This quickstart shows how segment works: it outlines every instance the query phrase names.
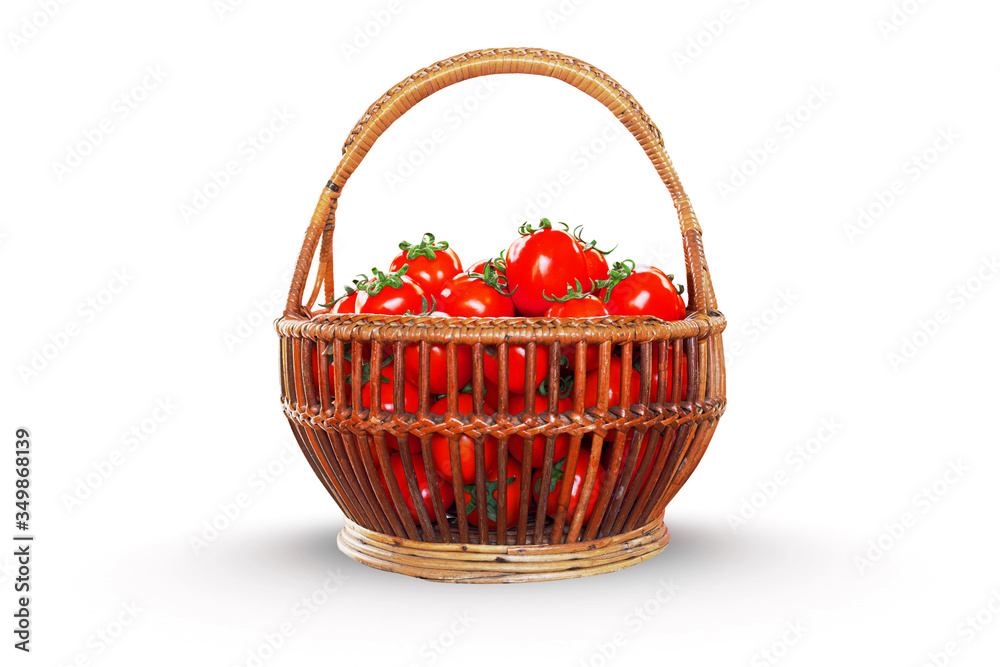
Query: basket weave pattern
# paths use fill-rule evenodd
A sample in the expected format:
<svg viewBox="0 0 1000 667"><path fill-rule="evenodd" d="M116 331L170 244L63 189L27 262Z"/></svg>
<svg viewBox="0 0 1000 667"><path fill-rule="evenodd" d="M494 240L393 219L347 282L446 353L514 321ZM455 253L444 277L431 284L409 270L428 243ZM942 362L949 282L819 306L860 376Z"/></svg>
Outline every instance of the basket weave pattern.
<svg viewBox="0 0 1000 667"><path fill-rule="evenodd" d="M660 132L629 93L601 70L563 55L535 49L499 49L466 53L424 68L393 87L369 108L347 138L341 162L321 196L298 259L283 317L279 321L282 405L297 440L315 472L348 519L339 546L352 557L375 567L438 580L463 581L516 581L577 576L619 569L656 554L669 539L661 521L665 506L690 476L705 452L725 407L725 375L721 335L726 321L717 308L697 220L663 146ZM671 193L680 221L690 295L686 320L666 322L650 317L615 317L593 320L537 318L489 319L325 314L309 317L321 292L331 302L334 288L332 242L337 204L345 183L379 136L414 104L446 86L481 75L524 73L560 78L603 103L637 139ZM547 489L553 472L555 437L565 434L571 439L565 470L574 470L582 445L588 443L592 456L575 513L567 513L571 484L562 484L553 518L544 497L532 508L530 454L523 457L518 521L508 526L504 512L497 512L496 527L470 522L466 516L458 457L458 436L476 440L476 506L487 507L484 437L499 441L498 479L506 479L508 439L522 436L526 450L538 435L546 442L540 484ZM413 347L420 352L419 408L415 413L403 411L404 374L397 372L393 382L394 412L380 410L379 383L362 381L362 362L380 369L387 353L400 360ZM526 346L525 375L532 378L541 353L549 356L548 409L537 414L529 392L524 414L510 414L507 360L510 345ZM431 436L441 434L451 439L455 507L445 507L436 484L430 484L433 517L422 502L414 466L422 463L427 480L437 479L430 449ZM431 346L446 345L448 368L447 412L432 415L428 378ZM558 412L559 357L564 348L575 347L573 410ZM457 357L459 346L471 347L473 413L458 412ZM497 354L499 377L496 413L485 413L483 361L487 345ZM624 369L638 361L640 382L636 393L629 373L621 373L620 393L626 405L609 405L610 361L616 351ZM401 488L388 473L385 493L379 470L390 470L386 434L397 437L407 484ZM599 355L597 405L585 405L586 349L596 345ZM594 486L601 449L612 448L611 464L589 520L584 514ZM336 360L349 353L353 366L348 383L341 363L318 365L318 378L313 375L313 356L331 353ZM668 377L668 363L676 370L687 364L686 384L679 371L652 391L652 376ZM303 294L318 249L314 287L307 299ZM409 453L408 434L420 438L420 450ZM498 485L498 506L506 507L506 486ZM418 519L412 519L403 496L411 499ZM362 393L369 392L371 409L362 407ZM642 457L638 443L652 431ZM639 402L627 404L634 391Z"/></svg>

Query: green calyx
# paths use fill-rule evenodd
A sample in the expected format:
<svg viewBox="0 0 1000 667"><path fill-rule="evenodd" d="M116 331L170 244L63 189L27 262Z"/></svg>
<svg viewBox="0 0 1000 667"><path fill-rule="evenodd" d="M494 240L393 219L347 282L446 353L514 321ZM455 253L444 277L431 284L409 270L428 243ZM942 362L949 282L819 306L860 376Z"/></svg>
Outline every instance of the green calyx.
<svg viewBox="0 0 1000 667"><path fill-rule="evenodd" d="M564 478L564 466L566 462L566 458L563 458L554 465L549 487L548 492L549 494L553 493L558 482ZM540 489L541 477L535 482L535 493L541 495Z"/></svg>
<svg viewBox="0 0 1000 667"><path fill-rule="evenodd" d="M426 296L422 295L422 312L414 314L412 310L408 310L403 314L406 316L425 316L436 310L436 297L432 295L429 303Z"/></svg>
<svg viewBox="0 0 1000 667"><path fill-rule="evenodd" d="M574 385L573 379L573 375L559 375L558 394L559 398L568 398ZM540 396L549 397L549 381L543 380L537 389ZM568 368L569 364L567 357L560 355L560 366L564 366Z"/></svg>
<svg viewBox="0 0 1000 667"><path fill-rule="evenodd" d="M630 276L635 269L636 265L634 261L630 259L616 262L609 270L609 278L605 280L597 281L595 286L599 289L607 288L603 299L606 304L609 301L611 293L614 287L622 281Z"/></svg>
<svg viewBox="0 0 1000 667"><path fill-rule="evenodd" d="M674 284L674 274L667 274L667 278L669 279L671 283L674 287L677 295L682 295L684 292L684 285L680 284Z"/></svg>
<svg viewBox="0 0 1000 667"><path fill-rule="evenodd" d="M364 273L358 275L352 280L350 285L345 285L346 295L350 295L363 288L363 287L368 280L368 278Z"/></svg>
<svg viewBox="0 0 1000 667"><path fill-rule="evenodd" d="M472 383L471 379L466 385L459 390L459 393L464 394L474 395L473 381ZM486 387L484 382L481 393L484 398L486 394Z"/></svg>
<svg viewBox="0 0 1000 667"><path fill-rule="evenodd" d="M345 294L340 297L333 299L330 303L324 304L320 304L321 307L328 307L332 308L338 300L351 295L363 288L364 284L368 281L368 277L364 274L358 274L351 282L351 284L344 286L345 290Z"/></svg>
<svg viewBox="0 0 1000 667"><path fill-rule="evenodd" d="M430 233L425 233L418 244L412 244L405 241L399 243L400 250L405 251L407 260L414 260L421 256L433 261L436 256L436 252L445 251L449 248L449 243L445 241L436 241L435 236Z"/></svg>
<svg viewBox="0 0 1000 667"><path fill-rule="evenodd" d="M526 222L521 225L518 230L522 236L528 236L536 232L548 229L553 229L553 223L547 218L542 218L537 228L533 227L530 223ZM568 232L569 228L567 224L563 222L557 222L556 225L561 225L564 231Z"/></svg>
<svg viewBox="0 0 1000 667"><path fill-rule="evenodd" d="M374 277L369 283L363 285L359 285L359 289L364 289L370 296L374 296L380 293L385 287L400 288L403 284L401 277L405 275L409 268L409 264L404 264L398 271L394 272L385 273L375 268L371 269Z"/></svg>
<svg viewBox="0 0 1000 667"><path fill-rule="evenodd" d="M506 263L502 256L488 260L485 265L482 273L475 273L470 271L467 275L481 280L488 286L493 288L500 294L508 297L512 296L516 289L508 291L509 286L506 274Z"/></svg>
<svg viewBox="0 0 1000 667"><path fill-rule="evenodd" d="M367 384L372 380L371 363L365 361L362 365L362 384ZM392 363L393 359L392 355L388 355L382 360L381 368L384 369ZM380 383L390 383L390 379L381 373L379 373ZM345 376L345 383L350 384L353 373L347 373ZM347 351L344 355L344 359L351 362L351 353Z"/></svg>
<svg viewBox="0 0 1000 667"><path fill-rule="evenodd" d="M573 234L574 238L582 245L584 251L591 249L593 249L602 254L607 255L614 251L617 247L617 245L609 250L605 251L596 247L596 240L584 241L582 236L583 226L579 225L574 229Z"/></svg>
<svg viewBox="0 0 1000 667"><path fill-rule="evenodd" d="M584 298L590 294L599 283L591 279L591 285L590 289L586 291L582 290L582 286L578 278L575 281L575 288L567 282L567 294L562 297L549 296L543 290L542 295L544 299L550 302L563 303L571 300Z"/></svg>
<svg viewBox="0 0 1000 667"><path fill-rule="evenodd" d="M487 481L485 485L487 493L487 515L488 519L496 522L498 505L496 497L499 485L499 481ZM475 482L463 486L464 491L470 495L471 499L467 504L465 510L467 516L477 508L477 504L475 492L476 486ZM508 477L505 486L512 484L517 479L514 477Z"/></svg>

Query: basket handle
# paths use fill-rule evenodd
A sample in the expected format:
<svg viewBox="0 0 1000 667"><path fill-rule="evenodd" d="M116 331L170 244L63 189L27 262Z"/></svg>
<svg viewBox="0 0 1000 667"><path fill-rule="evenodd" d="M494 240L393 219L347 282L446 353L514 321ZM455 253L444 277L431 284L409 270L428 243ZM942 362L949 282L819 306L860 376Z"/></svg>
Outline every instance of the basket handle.
<svg viewBox="0 0 1000 667"><path fill-rule="evenodd" d="M435 92L458 82L482 76L513 73L547 76L562 80L576 87L605 105L633 135L647 155L669 191L678 214L683 241L691 308L701 314L717 307L712 283L704 253L701 228L664 146L660 132L629 92L604 72L582 61L551 51L518 48L474 51L443 60L418 71L389 90L366 111L345 141L341 161L322 194L308 228L292 279L284 316L289 317L307 317L323 283L327 301L332 299L334 287L332 253L332 237L338 200L347 181L381 134L409 109ZM322 238L320 264L313 292L307 305L303 305L302 297L317 246Z"/></svg>

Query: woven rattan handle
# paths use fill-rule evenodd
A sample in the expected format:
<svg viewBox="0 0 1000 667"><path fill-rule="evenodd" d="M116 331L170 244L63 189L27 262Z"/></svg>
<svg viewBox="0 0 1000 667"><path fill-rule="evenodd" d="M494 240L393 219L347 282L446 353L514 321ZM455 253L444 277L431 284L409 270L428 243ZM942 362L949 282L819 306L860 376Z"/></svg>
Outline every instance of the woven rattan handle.
<svg viewBox="0 0 1000 667"><path fill-rule="evenodd" d="M701 229L664 146L660 132L633 97L616 81L600 70L586 63L558 53L534 49L494 49L466 53L434 64L415 73L392 88L369 108L347 138L340 163L322 194L305 237L293 277L285 312L285 317L304 317L315 301L322 283L328 302L333 294L332 236L338 199L346 182L381 134L411 107L435 92L460 81L486 75L516 73L549 76L571 84L604 104L636 138L651 161L670 193L679 216L683 241L691 303L694 310L702 313L716 308L715 296L701 241ZM314 290L306 305L301 302L314 254L321 239L320 263Z"/></svg>

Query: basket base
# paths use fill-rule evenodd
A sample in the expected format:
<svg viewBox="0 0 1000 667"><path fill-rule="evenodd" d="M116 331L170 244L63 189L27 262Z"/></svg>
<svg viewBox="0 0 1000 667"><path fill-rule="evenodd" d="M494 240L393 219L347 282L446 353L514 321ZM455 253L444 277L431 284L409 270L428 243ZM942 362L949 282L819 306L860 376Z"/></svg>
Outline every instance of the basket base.
<svg viewBox="0 0 1000 667"><path fill-rule="evenodd" d="M370 567L432 581L455 583L515 583L576 578L616 571L644 561L662 551L669 541L669 532L661 520L631 532L592 541L553 545L496 545L429 543L388 536L364 528L345 518L346 525L338 537L338 547L347 556Z"/></svg>

